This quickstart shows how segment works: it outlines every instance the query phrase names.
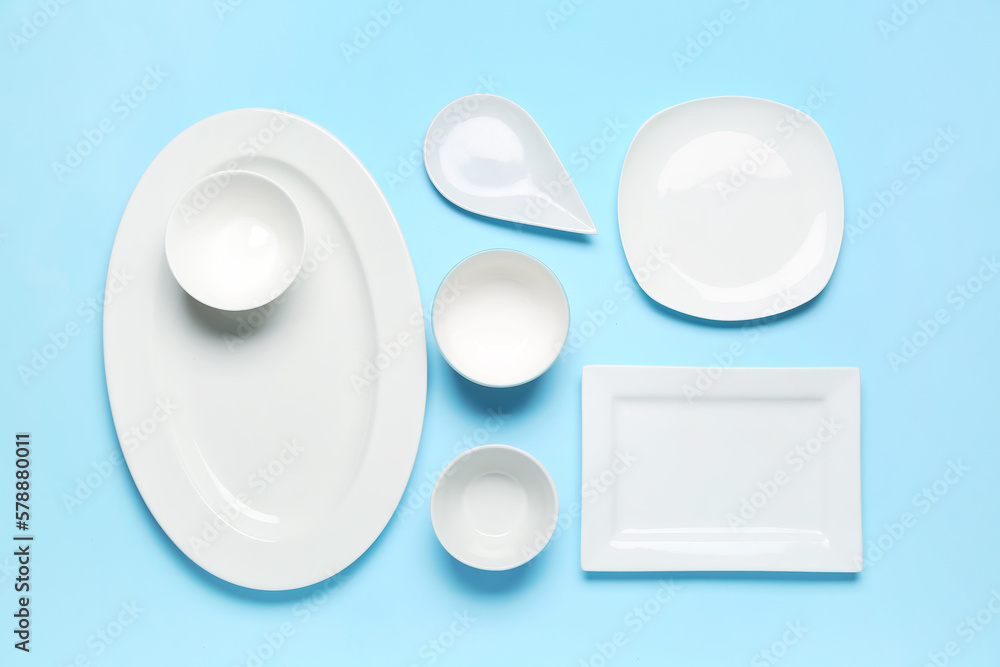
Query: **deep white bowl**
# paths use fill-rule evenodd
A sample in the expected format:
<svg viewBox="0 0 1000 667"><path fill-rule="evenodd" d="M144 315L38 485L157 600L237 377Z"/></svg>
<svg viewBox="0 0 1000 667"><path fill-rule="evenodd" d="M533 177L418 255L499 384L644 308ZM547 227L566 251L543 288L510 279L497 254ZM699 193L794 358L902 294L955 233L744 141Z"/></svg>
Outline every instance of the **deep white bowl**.
<svg viewBox="0 0 1000 667"><path fill-rule="evenodd" d="M438 347L449 364L464 377L483 386L508 387L523 384L538 377L548 369L557 358L567 337L570 318L567 298L559 280L543 263L527 254L507 249L486 250L469 256L451 270L438 289L433 308L433 328Z"/></svg>
<svg viewBox="0 0 1000 667"><path fill-rule="evenodd" d="M305 251L305 229L299 210L287 192L273 180L257 173L239 170L231 170L214 173L199 181L178 200L168 219L165 237L165 253L170 268L177 281L189 295L208 306L227 311L242 311L262 306L276 298L290 286L298 274Z"/></svg>

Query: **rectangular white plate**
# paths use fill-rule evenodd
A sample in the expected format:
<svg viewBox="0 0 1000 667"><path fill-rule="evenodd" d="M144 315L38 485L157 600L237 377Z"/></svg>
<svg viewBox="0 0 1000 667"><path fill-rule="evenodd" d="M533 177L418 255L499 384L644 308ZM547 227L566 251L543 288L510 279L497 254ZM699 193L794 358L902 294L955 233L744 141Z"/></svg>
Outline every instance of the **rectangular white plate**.
<svg viewBox="0 0 1000 667"><path fill-rule="evenodd" d="M583 483L581 565L586 571L771 571L856 572L861 570L862 554L860 479L860 371L855 368L696 368L621 366L588 366L583 369Z"/></svg>

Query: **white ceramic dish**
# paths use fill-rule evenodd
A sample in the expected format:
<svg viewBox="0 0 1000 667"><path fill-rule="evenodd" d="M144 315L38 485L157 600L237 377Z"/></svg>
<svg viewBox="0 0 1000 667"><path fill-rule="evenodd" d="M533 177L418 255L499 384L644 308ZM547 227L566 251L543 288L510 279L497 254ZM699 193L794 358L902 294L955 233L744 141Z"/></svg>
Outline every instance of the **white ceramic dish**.
<svg viewBox="0 0 1000 667"><path fill-rule="evenodd" d="M556 488L549 474L539 461L526 452L510 446L493 444L477 447L464 452L451 461L438 478L431 497L431 514L434 530L441 544L453 557L469 566L486 570L506 570L522 565L540 552L553 534L558 519L558 498Z"/></svg>
<svg viewBox="0 0 1000 667"><path fill-rule="evenodd" d="M627 260L640 286L650 297L669 308L700 318L729 321L755 319L783 312L811 300L827 285L838 257L844 229L844 204L840 174L831 145L817 123L797 110L771 101L742 97L718 97L683 103L656 114L639 129L626 156L619 188L619 227Z"/></svg>
<svg viewBox="0 0 1000 667"><path fill-rule="evenodd" d="M533 380L546 371L557 358L568 335L569 323L569 307L565 293L558 279L543 263L527 254L512 250L499 249L485 251L469 256L452 269L442 283L436 295L433 311L433 326L436 341L443 356L456 371L471 381L489 387L510 387Z"/></svg>
<svg viewBox="0 0 1000 667"><path fill-rule="evenodd" d="M588 571L776 571L855 572L862 568L860 473L860 373L855 368L689 368L621 366L586 366L583 370L583 496L581 523L581 566Z"/></svg>
<svg viewBox="0 0 1000 667"><path fill-rule="evenodd" d="M168 218L164 242L167 262L175 278L192 297L211 307L233 311L247 310L264 305L276 298L290 286L298 274L305 251L305 229L297 207L285 190L271 179L251 171L232 170L211 174L200 181L181 197Z"/></svg>
<svg viewBox="0 0 1000 667"><path fill-rule="evenodd" d="M432 182L442 195L459 207L481 215L564 231L596 235L597 230L576 188L548 140L538 125L524 109L506 98L484 93L458 98L440 111L430 124L424 143L425 166Z"/></svg>
<svg viewBox="0 0 1000 667"><path fill-rule="evenodd" d="M321 581L349 565L373 543L393 513L408 480L420 438L426 391L426 352L419 291L404 240L384 196L358 159L336 137L309 121L284 112L246 108L213 116L183 131L150 163L127 204L113 248L109 274L132 276L104 310L104 353L109 396L114 420L130 472L149 510L172 541L199 566L230 582L256 589L291 589ZM173 279L164 257L163 242L168 215L179 197L207 174L236 168L266 175L286 190L296 203L305 225L306 253L298 279L283 295L265 307L243 313L220 312L191 299ZM384 363L386 341L398 342L390 363Z"/></svg>

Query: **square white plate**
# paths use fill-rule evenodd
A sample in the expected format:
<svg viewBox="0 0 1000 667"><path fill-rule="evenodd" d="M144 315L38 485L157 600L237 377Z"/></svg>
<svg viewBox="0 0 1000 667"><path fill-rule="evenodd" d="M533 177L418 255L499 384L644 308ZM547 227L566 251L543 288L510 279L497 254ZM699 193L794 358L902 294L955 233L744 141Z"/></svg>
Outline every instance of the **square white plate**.
<svg viewBox="0 0 1000 667"><path fill-rule="evenodd" d="M856 572L861 570L862 554L860 479L860 371L855 368L700 368L617 366L588 366L583 368L583 483L581 565L586 571L771 571Z"/></svg>

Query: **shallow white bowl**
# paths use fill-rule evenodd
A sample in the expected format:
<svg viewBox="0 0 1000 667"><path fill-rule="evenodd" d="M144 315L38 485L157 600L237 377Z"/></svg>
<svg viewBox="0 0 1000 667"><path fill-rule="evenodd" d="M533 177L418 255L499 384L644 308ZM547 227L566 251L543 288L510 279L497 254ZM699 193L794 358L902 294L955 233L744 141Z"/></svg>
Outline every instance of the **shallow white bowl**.
<svg viewBox="0 0 1000 667"><path fill-rule="evenodd" d="M522 565L540 552L552 537L558 517L558 495L552 479L539 461L524 451L507 445L491 444L469 449L451 461L438 478L431 499L431 518L436 535L444 548L456 559L469 566L485 570L506 570Z"/></svg>
<svg viewBox="0 0 1000 667"><path fill-rule="evenodd" d="M549 368L558 356L567 337L569 325L569 308L566 295L559 280L543 263L527 254L512 250L496 249L471 255L454 267L442 283L436 295L433 310L433 329L440 352L456 371L471 381L489 387L511 387L535 379Z"/></svg>
<svg viewBox="0 0 1000 667"><path fill-rule="evenodd" d="M165 250L168 263L175 278L189 295L208 306L225 311L242 311L262 306L276 298L296 279L306 249L304 225L298 209L286 191L271 179L257 173L239 170L231 170L211 174L197 183L180 198L170 214L165 233Z"/></svg>

